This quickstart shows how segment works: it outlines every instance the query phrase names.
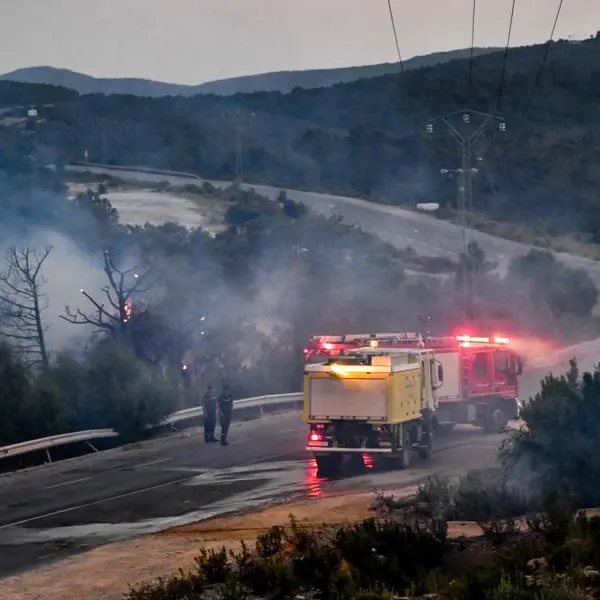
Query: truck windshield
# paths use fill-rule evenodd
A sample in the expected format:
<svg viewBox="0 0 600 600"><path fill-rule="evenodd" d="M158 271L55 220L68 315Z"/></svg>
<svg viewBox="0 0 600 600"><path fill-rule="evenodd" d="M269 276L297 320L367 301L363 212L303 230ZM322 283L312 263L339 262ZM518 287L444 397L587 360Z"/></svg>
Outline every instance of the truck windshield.
<svg viewBox="0 0 600 600"><path fill-rule="evenodd" d="M504 372L508 371L509 366L508 361L508 353L505 351L497 351L494 356L495 370L499 372Z"/></svg>

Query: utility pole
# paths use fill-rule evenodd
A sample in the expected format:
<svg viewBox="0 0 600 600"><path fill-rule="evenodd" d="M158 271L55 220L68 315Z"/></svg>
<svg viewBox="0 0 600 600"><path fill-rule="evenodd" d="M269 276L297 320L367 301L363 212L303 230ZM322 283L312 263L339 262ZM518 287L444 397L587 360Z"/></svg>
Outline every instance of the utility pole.
<svg viewBox="0 0 600 600"><path fill-rule="evenodd" d="M242 141L242 137L240 125L236 123L236 156L235 179L237 184L241 186L243 179L243 162Z"/></svg>
<svg viewBox="0 0 600 600"><path fill-rule="evenodd" d="M238 106L232 110L225 111L223 115L226 119L230 119L233 123L234 129L235 164L234 181L236 185L240 186L243 180L243 158L242 135L243 115L242 111Z"/></svg>
<svg viewBox="0 0 600 600"><path fill-rule="evenodd" d="M255 112L246 113L238 107L222 112L222 117L233 121L235 136L235 164L234 183L237 187L237 197L241 199L243 178L243 137L245 121L249 118L255 118Z"/></svg>
<svg viewBox="0 0 600 600"><path fill-rule="evenodd" d="M108 160L108 150L106 130L106 125L105 118L102 117L98 123L101 133L101 143L102 159L101 157L102 164L107 164Z"/></svg>
<svg viewBox="0 0 600 600"><path fill-rule="evenodd" d="M506 132L506 124L501 116L466 109L431 118L427 123L426 128L427 134L433 134L435 122L441 122L457 142L459 146L461 155L461 167L452 169L442 168L441 175L456 176L458 183L457 189L458 195L458 209L460 217L460 251L466 263L472 262L470 254L470 246L474 240L473 231L468 215L473 213L473 177L478 173L478 169L473 166L473 159L476 143L493 122L499 131ZM465 271L462 275L464 311L465 318L469 321L475 320L475 272L468 274Z"/></svg>

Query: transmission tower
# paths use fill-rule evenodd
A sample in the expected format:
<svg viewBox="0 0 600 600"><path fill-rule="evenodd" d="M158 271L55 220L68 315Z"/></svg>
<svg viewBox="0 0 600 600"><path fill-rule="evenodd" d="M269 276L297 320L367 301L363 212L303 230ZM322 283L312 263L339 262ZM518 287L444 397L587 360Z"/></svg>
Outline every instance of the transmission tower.
<svg viewBox="0 0 600 600"><path fill-rule="evenodd" d="M238 124L236 124L236 156L235 179L236 183L241 186L243 179L243 158L242 141L242 137L241 126Z"/></svg>
<svg viewBox="0 0 600 600"><path fill-rule="evenodd" d="M244 135L246 126L251 119L255 118L256 114L252 112L245 111L238 106L230 110L227 110L222 113L223 118L231 120L233 124L235 139L235 161L234 184L236 185L238 198L240 198L242 193L242 186L244 174L243 171L243 157Z"/></svg>
<svg viewBox="0 0 600 600"><path fill-rule="evenodd" d="M480 137L492 124L496 125L497 130L504 132L507 127L502 117L497 115L466 109L431 118L427 121L426 130L428 134L433 134L436 122L441 122L445 128L458 143L461 156L461 166L457 168L441 168L441 174L457 178L457 184L458 200L457 204L460 220L459 236L460 240L460 252L467 265L471 263L474 272L474 266L470 254L470 245L474 241L473 230L469 217L473 212L473 177L478 173L478 169L473 163L476 144ZM464 311L466 319L472 322L475 318L475 273L462 273Z"/></svg>

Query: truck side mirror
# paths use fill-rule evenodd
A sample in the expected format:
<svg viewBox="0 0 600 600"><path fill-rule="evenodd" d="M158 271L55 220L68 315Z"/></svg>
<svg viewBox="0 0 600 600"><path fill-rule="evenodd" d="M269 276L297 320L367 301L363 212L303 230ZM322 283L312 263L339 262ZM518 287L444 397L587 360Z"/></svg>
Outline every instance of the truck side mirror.
<svg viewBox="0 0 600 600"><path fill-rule="evenodd" d="M521 358L518 354L511 353L509 358L508 373L511 375L518 376L522 374L523 368L523 363Z"/></svg>
<svg viewBox="0 0 600 600"><path fill-rule="evenodd" d="M514 370L514 374L518 376L522 374L523 370L523 364L522 360L520 356L515 356L514 359L514 364L513 368Z"/></svg>
<svg viewBox="0 0 600 600"><path fill-rule="evenodd" d="M431 375L433 388L437 390L443 385L443 367L441 363L436 361L431 364Z"/></svg>

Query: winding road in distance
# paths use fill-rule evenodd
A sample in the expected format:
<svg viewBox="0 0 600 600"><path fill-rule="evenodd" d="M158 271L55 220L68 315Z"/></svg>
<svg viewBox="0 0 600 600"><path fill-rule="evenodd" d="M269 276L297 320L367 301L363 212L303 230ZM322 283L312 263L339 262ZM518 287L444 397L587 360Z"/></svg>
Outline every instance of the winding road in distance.
<svg viewBox="0 0 600 600"><path fill-rule="evenodd" d="M382 205L355 198L285 189L289 198L304 203L312 210L325 216L341 215L346 223L359 226L364 230L401 249L411 244L422 255L457 257L459 247L459 227L447 221L439 220L427 215L392 206ZM102 173L125 179L150 182L167 181L173 185L182 185L207 181L218 187L227 187L231 182L207 180L184 174L179 175L132 171L121 168L70 165L65 168L72 171ZM474 238L489 257L498 262L501 273L513 258L527 252L531 246L475 231ZM585 269L596 283L600 286L600 262L567 253L555 253L567 266ZM283 188L260 185L243 184L245 189L252 189L274 200Z"/></svg>

